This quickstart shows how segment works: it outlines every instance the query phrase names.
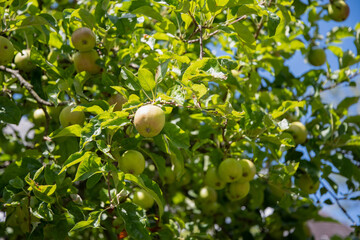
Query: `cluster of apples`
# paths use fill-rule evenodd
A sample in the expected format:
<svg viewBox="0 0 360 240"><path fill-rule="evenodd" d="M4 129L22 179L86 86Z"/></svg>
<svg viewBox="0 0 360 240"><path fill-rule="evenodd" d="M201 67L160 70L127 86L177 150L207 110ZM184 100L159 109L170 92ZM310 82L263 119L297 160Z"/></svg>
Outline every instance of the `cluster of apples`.
<svg viewBox="0 0 360 240"><path fill-rule="evenodd" d="M247 159L238 160L234 158L226 158L221 162L217 168L213 166L208 169L205 175L204 182L206 186L201 189L199 193L200 204L202 205L203 211L209 214L214 214L217 210L219 206L217 202L217 191L215 190L220 190L226 188L225 193L227 197L230 201L235 201L243 199L249 193L250 187L250 182L254 177L256 173L256 168L253 162Z"/></svg>
<svg viewBox="0 0 360 240"><path fill-rule="evenodd" d="M72 45L79 51L73 55L73 59L76 71L79 72L85 71L90 73L95 74L99 73L101 69L99 65L96 64L96 60L99 59L99 53L94 49L96 42L96 37L92 30L86 27L82 27L74 31L71 37Z"/></svg>
<svg viewBox="0 0 360 240"><path fill-rule="evenodd" d="M328 16L333 20L339 22L344 21L348 18L350 11L350 9L347 3L343 0L330 0L330 2L328 5ZM326 54L324 49L322 48L316 47L312 47L308 55L308 61L311 65L315 66L319 66L323 65L326 61Z"/></svg>

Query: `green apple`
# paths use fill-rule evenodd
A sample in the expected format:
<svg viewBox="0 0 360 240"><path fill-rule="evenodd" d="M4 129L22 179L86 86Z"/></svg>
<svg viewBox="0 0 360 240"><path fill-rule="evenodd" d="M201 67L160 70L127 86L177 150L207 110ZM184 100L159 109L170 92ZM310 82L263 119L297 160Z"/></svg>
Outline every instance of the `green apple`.
<svg viewBox="0 0 360 240"><path fill-rule="evenodd" d="M217 213L220 207L220 204L217 202L205 202L207 203L203 203L201 207L202 211L202 213L209 216L213 215Z"/></svg>
<svg viewBox="0 0 360 240"><path fill-rule="evenodd" d="M307 194L311 194L315 193L318 189L320 184L320 182L318 181L314 183L311 177L307 174L303 174L299 176L301 177L295 179L295 183L303 192Z"/></svg>
<svg viewBox="0 0 360 240"><path fill-rule="evenodd" d="M218 172L219 176L223 181L228 182L234 182L240 179L240 178L242 174L242 167L239 161L233 158L228 158L223 161L220 164L218 168Z"/></svg>
<svg viewBox="0 0 360 240"><path fill-rule="evenodd" d="M36 109L33 114L33 117L35 125L44 125L46 121L46 117L44 112L43 109L39 108L40 109Z"/></svg>
<svg viewBox="0 0 360 240"><path fill-rule="evenodd" d="M204 179L205 184L217 190L223 189L225 187L226 183L226 182L222 180L219 176L216 168L214 167L210 167L212 168L209 168L205 175L205 181Z"/></svg>
<svg viewBox="0 0 360 240"><path fill-rule="evenodd" d="M18 149L17 150L18 146L17 148L17 142L13 140L7 140L9 141L5 141L3 142L5 143L1 144L1 148L4 153L12 155L12 154L16 154L15 153Z"/></svg>
<svg viewBox="0 0 360 240"><path fill-rule="evenodd" d="M86 27L82 27L74 31L71 37L71 40L74 47L81 52L86 52L91 50L95 47L96 41L96 37L92 30Z"/></svg>
<svg viewBox="0 0 360 240"><path fill-rule="evenodd" d="M108 100L109 105L113 105L115 104L113 111L121 111L122 109L122 105L127 102L127 100L123 95L119 94L114 94L116 95L112 95Z"/></svg>
<svg viewBox="0 0 360 240"><path fill-rule="evenodd" d="M326 61L326 54L324 49L316 47L311 49L308 54L308 59L309 63L313 65L314 66L319 66L323 65Z"/></svg>
<svg viewBox="0 0 360 240"><path fill-rule="evenodd" d="M174 171L172 171L170 167L166 167L165 169L164 176L164 183L166 184L170 184L174 183L174 182L176 178Z"/></svg>
<svg viewBox="0 0 360 240"><path fill-rule="evenodd" d="M5 65L11 62L14 56L14 49L13 45L7 38L0 36L0 65Z"/></svg>
<svg viewBox="0 0 360 240"><path fill-rule="evenodd" d="M250 186L249 182L232 182L234 183L230 183L226 192L227 197L232 201L236 201L241 199L245 197L249 193L250 187Z"/></svg>
<svg viewBox="0 0 360 240"><path fill-rule="evenodd" d="M253 162L247 159L243 159L238 162L241 164L242 168L242 173L238 181L241 182L247 182L251 181L254 177L256 173L256 168Z"/></svg>
<svg viewBox="0 0 360 240"><path fill-rule="evenodd" d="M76 124L82 125L84 123L85 119L85 115L82 111L78 111L72 112L72 109L76 107L72 105L68 105L70 106L66 106L61 112L59 116L59 120L61 125L64 127L65 127Z"/></svg>
<svg viewBox="0 0 360 240"><path fill-rule="evenodd" d="M191 181L191 174L189 170L185 169L184 170L184 174L181 176L180 181L180 185L183 186L188 185Z"/></svg>
<svg viewBox="0 0 360 240"><path fill-rule="evenodd" d="M346 20L349 15L350 9L346 2L342 0L334 0L333 3L332 3L328 5L328 9L329 17L335 21L340 22Z"/></svg>
<svg viewBox="0 0 360 240"><path fill-rule="evenodd" d="M17 53L14 60L15 64L19 70L21 70L25 72L30 72L35 69L36 65L32 62L31 63L30 54L30 49L26 49L22 51Z"/></svg>
<svg viewBox="0 0 360 240"><path fill-rule="evenodd" d="M152 207L154 203L154 200L152 196L146 191L142 189L136 191L133 196L133 202L137 205L143 208L144 209L148 209Z"/></svg>
<svg viewBox="0 0 360 240"><path fill-rule="evenodd" d="M101 67L100 66L96 64L96 60L100 59L99 58L99 55L96 50L89 50L91 51L83 52L78 52L74 54L73 59L76 71L79 72L85 71L90 73L93 74L97 74L101 71Z"/></svg>
<svg viewBox="0 0 360 240"><path fill-rule="evenodd" d="M156 136L160 133L163 128L165 124L165 114L163 110L159 107L154 105L147 105L140 107L136 112L134 118L134 124L137 131L144 137L152 137Z"/></svg>
<svg viewBox="0 0 360 240"><path fill-rule="evenodd" d="M217 198L217 192L213 188L206 186L202 188L201 187L199 194L199 200L203 203L205 203L216 202Z"/></svg>
<svg viewBox="0 0 360 240"><path fill-rule="evenodd" d="M130 173L134 175L139 175L144 171L145 167L145 159L143 155L139 152L135 150L127 150L118 161L119 165L119 167L122 171L126 173Z"/></svg>
<svg viewBox="0 0 360 240"><path fill-rule="evenodd" d="M307 131L306 127L302 123L297 121L290 124L290 126L288 130L289 131L292 133L294 141L297 144L302 144L306 141L308 132Z"/></svg>

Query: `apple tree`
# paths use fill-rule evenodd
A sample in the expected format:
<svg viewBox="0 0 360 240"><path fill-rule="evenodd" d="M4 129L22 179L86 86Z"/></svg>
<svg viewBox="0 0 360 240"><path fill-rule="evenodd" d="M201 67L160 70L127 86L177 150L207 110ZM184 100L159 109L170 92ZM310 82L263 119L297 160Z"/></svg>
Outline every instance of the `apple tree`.
<svg viewBox="0 0 360 240"><path fill-rule="evenodd" d="M349 16L349 7L344 0L162 0L94 1L0 0L0 149L0 238L13 239L303 239L312 237L305 224L308 220L333 221L318 214L322 204L336 204L359 232L358 223L341 204L340 199L360 200L351 194L358 191L360 176L360 115L349 114L349 109L360 97L346 97L336 106L325 102L321 93L339 86L355 86L358 72L354 67L360 60L360 56L337 46L345 38L352 38L355 47L360 53L360 25L348 27L340 24ZM313 67L299 76L293 73L295 66L287 63L297 53ZM331 177L335 174L346 178L347 192L340 196L338 183ZM335 27L324 36L320 34L320 22L333 22ZM338 59L339 67L331 67L327 60L329 54Z"/></svg>

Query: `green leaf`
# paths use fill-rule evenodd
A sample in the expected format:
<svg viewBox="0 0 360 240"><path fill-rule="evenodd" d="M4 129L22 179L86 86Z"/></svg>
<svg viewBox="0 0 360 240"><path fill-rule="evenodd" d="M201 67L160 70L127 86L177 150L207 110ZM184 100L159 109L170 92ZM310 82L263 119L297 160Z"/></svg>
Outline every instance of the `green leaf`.
<svg viewBox="0 0 360 240"><path fill-rule="evenodd" d="M168 122L166 122L164 127L163 131L173 144L177 147L186 149L189 148L190 145L189 134L184 131L178 126L175 124Z"/></svg>
<svg viewBox="0 0 360 240"><path fill-rule="evenodd" d="M139 176L135 176L131 174L125 174L125 180L131 181L139 186L149 193L153 198L157 204L159 208L159 212L160 216L162 216L164 211L164 206L165 202L163 198L162 192L160 188L156 182L151 180L147 176L143 174Z"/></svg>
<svg viewBox="0 0 360 240"><path fill-rule="evenodd" d="M76 124L63 128L58 129L53 132L48 136L53 139L61 137L80 137L81 135L82 128L80 125Z"/></svg>
<svg viewBox="0 0 360 240"><path fill-rule="evenodd" d="M71 15L70 21L71 21L75 19L82 19L86 24L88 26L91 28L94 28L96 23L95 20L94 16L89 12L85 9L83 8L82 8L75 10Z"/></svg>
<svg viewBox="0 0 360 240"><path fill-rule="evenodd" d="M117 214L124 220L126 232L134 239L151 240L150 233L146 228L144 224L140 215L137 210L137 206L135 204L128 202L122 204L117 207Z"/></svg>
<svg viewBox="0 0 360 240"><path fill-rule="evenodd" d="M91 212L90 215L86 221L81 221L76 223L74 227L70 230L70 232L77 231L81 231L85 229L90 227L93 228L98 228L100 227L101 215L104 212L100 211L93 211L95 212Z"/></svg>
<svg viewBox="0 0 360 240"><path fill-rule="evenodd" d="M47 221L53 221L54 214L52 210L51 209L50 205L44 202L42 202L39 206L37 210L36 215L37 216Z"/></svg>
<svg viewBox="0 0 360 240"><path fill-rule="evenodd" d="M301 108L305 106L306 101L284 101L280 107L272 113L272 117L275 119L281 116L288 111L297 107L299 107Z"/></svg>
<svg viewBox="0 0 360 240"><path fill-rule="evenodd" d="M18 124L21 118L21 112L20 110L15 103L6 97L4 97L0 96L0 123L5 122L5 123Z"/></svg>
<svg viewBox="0 0 360 240"><path fill-rule="evenodd" d="M159 21L162 21L162 17L159 12L156 11L153 7L147 6L142 6L132 11L133 14L141 14L150 17Z"/></svg>
<svg viewBox="0 0 360 240"><path fill-rule="evenodd" d="M239 22L236 23L232 25L234 29L241 41L243 41L247 46L251 48L255 48L255 40L254 36L247 26Z"/></svg>
<svg viewBox="0 0 360 240"><path fill-rule="evenodd" d="M10 180L9 183L9 184L15 188L20 189L22 189L24 187L24 183L22 179L17 176L16 178Z"/></svg>
<svg viewBox="0 0 360 240"><path fill-rule="evenodd" d="M63 165L63 167L59 173L60 174L66 170L68 168L85 160L86 159L90 158L93 153L89 152L81 151L83 152L78 152L73 154L67 159Z"/></svg>
<svg viewBox="0 0 360 240"><path fill-rule="evenodd" d="M149 70L145 68L141 68L140 70L139 68L138 76L139 82L143 90L148 91L152 91L155 87L156 85L153 74Z"/></svg>
<svg viewBox="0 0 360 240"><path fill-rule="evenodd" d="M269 37L271 37L275 35L276 31L277 28L280 22L280 19L278 15L277 17L277 15L273 13L269 13L268 27L269 31Z"/></svg>
<svg viewBox="0 0 360 240"><path fill-rule="evenodd" d="M144 149L142 149L142 153L143 152L151 158L155 165L157 169L157 171L161 180L162 180L163 182L164 176L165 171L166 163L165 159L161 156L155 153L153 153Z"/></svg>
<svg viewBox="0 0 360 240"><path fill-rule="evenodd" d="M38 185L35 181L30 178L30 173L25 177L25 181L29 184L31 188L28 190L32 190L37 198L47 203L53 203L55 202L55 198L51 196L55 191L57 187L56 185Z"/></svg>
<svg viewBox="0 0 360 240"><path fill-rule="evenodd" d="M97 173L105 172L104 171L101 167L101 158L92 153L89 158L84 159L79 165L74 179L73 182L78 181L82 181L87 179L93 175Z"/></svg>

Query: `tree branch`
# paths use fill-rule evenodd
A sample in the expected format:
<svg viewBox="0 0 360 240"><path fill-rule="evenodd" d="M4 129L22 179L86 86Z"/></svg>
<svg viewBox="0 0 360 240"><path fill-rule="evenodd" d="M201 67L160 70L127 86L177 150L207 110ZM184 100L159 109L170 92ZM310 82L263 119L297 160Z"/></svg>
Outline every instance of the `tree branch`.
<svg viewBox="0 0 360 240"><path fill-rule="evenodd" d="M36 92L33 88L33 86L23 78L20 74L18 70L14 70L9 68L3 67L5 66L0 66L0 71L3 71L11 74L16 78L19 80L21 86L24 86L39 104L47 106L55 106L54 104L41 98ZM68 103L66 102L60 102L59 105L65 105Z"/></svg>
<svg viewBox="0 0 360 240"><path fill-rule="evenodd" d="M223 26L229 26L235 23L245 19L247 18L247 15L244 15L240 17L232 22L226 24ZM219 33L220 31L219 29L207 35L205 40L206 40ZM198 42L201 40L199 39L192 39L194 40L190 40L186 41L186 40L184 41L190 44L193 43ZM204 28L203 26L200 27Z"/></svg>
<svg viewBox="0 0 360 240"><path fill-rule="evenodd" d="M259 36L259 34L264 24L265 19L263 15L262 17L256 31L254 36L255 40L257 40ZM270 0L268 4L268 7L270 7L272 3L273 0Z"/></svg>
<svg viewBox="0 0 360 240"><path fill-rule="evenodd" d="M345 208L341 205L340 201L334 193L328 188L326 186L323 181L320 180L321 184L334 199L335 199L336 203L338 206L343 212L346 216L354 225L356 224L355 220L351 217Z"/></svg>
<svg viewBox="0 0 360 240"><path fill-rule="evenodd" d="M203 38L202 34L203 34L202 30L202 26L200 24L199 27L200 34L199 39L200 48L200 52L199 56L200 54L200 59L203 59Z"/></svg>

